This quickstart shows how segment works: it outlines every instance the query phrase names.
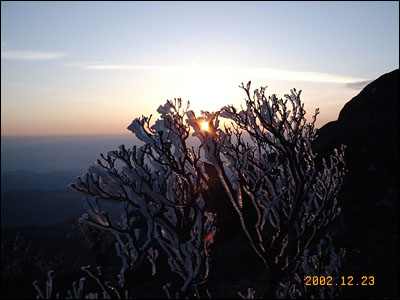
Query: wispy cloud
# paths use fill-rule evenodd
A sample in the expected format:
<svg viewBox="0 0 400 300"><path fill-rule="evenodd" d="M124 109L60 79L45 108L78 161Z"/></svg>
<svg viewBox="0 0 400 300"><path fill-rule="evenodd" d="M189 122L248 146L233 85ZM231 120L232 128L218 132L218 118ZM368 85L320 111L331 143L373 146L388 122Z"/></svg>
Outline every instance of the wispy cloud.
<svg viewBox="0 0 400 300"><path fill-rule="evenodd" d="M87 69L88 66L93 65L100 65L109 64L109 61L92 61L90 62L67 62L63 64L64 66L69 67L74 67L83 69Z"/></svg>
<svg viewBox="0 0 400 300"><path fill-rule="evenodd" d="M255 77L260 78L280 80L299 81L317 82L330 83L344 83L353 82L362 80L366 80L363 78L355 78L353 77L321 72L313 72L297 71L277 69L265 68L245 68L236 70L239 72L247 75L254 74ZM232 71L236 71L233 68Z"/></svg>
<svg viewBox="0 0 400 300"><path fill-rule="evenodd" d="M13 50L1 49L1 59L11 60L28 61L52 60L61 58L67 55L65 52L51 52L45 51L23 50Z"/></svg>
<svg viewBox="0 0 400 300"><path fill-rule="evenodd" d="M299 81L330 83L355 84L362 82L367 82L364 78L360 78L320 72L312 72L285 70L280 69L266 68L221 67L216 67L198 66L197 62L190 65L163 66L141 65L117 64L89 64L81 68L91 70L108 70L112 71L121 70L152 71L157 74L174 75L187 75L194 74L207 76L211 74L214 76L231 76L243 78L262 79L278 80Z"/></svg>
<svg viewBox="0 0 400 300"><path fill-rule="evenodd" d="M374 80L364 80L366 81L351 82L347 83L346 86L348 88L358 90L362 89Z"/></svg>
<svg viewBox="0 0 400 300"><path fill-rule="evenodd" d="M83 69L94 70L161 70L166 68L167 67L157 66L148 66L132 65L128 65L108 64L93 64L89 65L83 66Z"/></svg>

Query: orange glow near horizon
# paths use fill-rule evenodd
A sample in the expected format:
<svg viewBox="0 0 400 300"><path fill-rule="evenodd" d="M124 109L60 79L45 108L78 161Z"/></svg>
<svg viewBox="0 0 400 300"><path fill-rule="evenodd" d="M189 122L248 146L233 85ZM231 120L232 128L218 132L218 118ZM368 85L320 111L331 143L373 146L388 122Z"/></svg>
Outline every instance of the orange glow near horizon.
<svg viewBox="0 0 400 300"><path fill-rule="evenodd" d="M62 94L37 94L28 93L23 97L13 89L2 91L2 98L7 98L8 102L2 103L1 124L1 136L8 136L75 135L131 134L126 128L134 118L143 115L148 116L154 113L159 105L165 104L165 100L180 96L185 104L190 99L190 105L189 109L194 111L197 116L202 116L200 112L206 108L211 112L217 111L222 107L230 104L239 109L243 101L244 92L236 86L237 80L220 80L211 74L208 78L204 76L182 78L177 75L162 82L157 89L151 89L151 80L145 81L130 89L124 87L127 80L124 76L114 76L120 81L116 83L110 82L106 85L102 80L98 91L94 92L86 87L76 86L77 89L83 88L77 97L70 90ZM293 83L273 81L265 94L269 95L275 93L280 98L294 86L299 90L303 90L302 99L307 111L306 119L310 120L315 108L319 106L321 113L316 119L318 128L330 121L336 120L339 113L345 102L341 99L350 99L356 95L356 91L349 89L341 89L336 85L327 86L308 82ZM210 124L202 124L203 118L199 118L200 131L211 132ZM18 104L25 98L32 99L23 111ZM252 84L252 89L263 85L262 80L254 80ZM151 121L157 120L157 115ZM39 102L41 105L32 105Z"/></svg>

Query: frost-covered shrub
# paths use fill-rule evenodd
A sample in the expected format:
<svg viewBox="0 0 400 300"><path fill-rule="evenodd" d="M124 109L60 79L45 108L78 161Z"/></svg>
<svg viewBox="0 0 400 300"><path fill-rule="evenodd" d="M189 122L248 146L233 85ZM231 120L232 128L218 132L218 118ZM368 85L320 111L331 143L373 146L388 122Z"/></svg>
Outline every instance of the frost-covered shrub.
<svg viewBox="0 0 400 300"><path fill-rule="evenodd" d="M117 151L111 151L89 168L89 172L78 179L75 184L70 185L72 189L88 197L89 211L82 217L81 221L113 232L116 240L116 250L123 262L119 282L120 288L125 286L125 271L139 265L145 257L152 263L152 273L156 274L158 253L162 251L169 264L170 270L180 278L178 292L184 295L198 294L197 287L206 281L209 271L209 252L215 230L213 213L205 211L202 190L207 189L204 165L200 158L200 149L195 150L187 145L190 129L184 123L185 111L180 100L168 102L157 110L162 116L150 127L150 117L136 118L128 128L145 144L128 149L122 144ZM104 203L114 203L119 210L112 215L109 211L101 209Z"/></svg>
<svg viewBox="0 0 400 300"><path fill-rule="evenodd" d="M213 132L203 134L194 121L193 117L189 114L189 122L194 127L196 134L204 145L207 160L214 164L228 196L240 218L241 224L252 247L268 269L269 279L266 294L271 297L303 296L299 288L291 294L280 293L280 286L297 275L298 264L309 248L317 244L321 253L322 238L330 237L330 233L323 230L340 214L337 198L345 174L344 163L344 146L331 155L329 163L323 160L323 170L317 170L311 144L316 136L315 121L318 113L317 109L311 123L306 123L304 106L300 99L301 91L292 90L290 95L285 95L285 100L279 99L275 95L265 97L265 88L256 89L251 98L250 83L241 86L247 94L246 105L239 111L233 106L223 107L216 117L208 118ZM218 115L232 121L232 127L218 128ZM303 264L303 273L307 274L312 271ZM250 203L251 208L244 209L244 202ZM323 251L333 251L331 245Z"/></svg>
<svg viewBox="0 0 400 300"><path fill-rule="evenodd" d="M214 240L218 238L218 225L224 222L215 211L208 210L205 195L212 187L209 166L213 168L225 194L223 200L233 207L248 242L261 263L262 286L248 286L247 291L236 291L241 298L271 297L284 298L311 297L331 297L338 291L324 287L315 291L306 290L303 276L314 274L335 276L338 272L345 251L335 249L329 226L340 212L337 202L337 197L344 175L343 147L335 152L321 170L317 169L311 144L316 134L314 126L318 109L311 123L306 123L304 106L300 100L300 94L294 90L283 99L265 96L265 87L255 91L251 98L250 83L241 86L249 97L241 110L229 105L214 113L204 112L198 117L187 107L183 109L181 100L169 101L158 109L160 117L153 125L148 117L137 118L128 127L143 144L129 148L123 145L98 159L70 188L86 197L90 209L79 221L114 233L116 251L122 262L119 279L112 283L102 284L93 274L84 269L100 286L104 297L112 294L119 298L135 290L134 284L125 275L147 260L151 266L151 275L155 276L158 272L169 273L167 282L154 282L154 289L164 290L167 298L213 297L219 293L206 288L209 275L216 267L211 260ZM195 147L188 145L191 131L200 143ZM231 125L221 128L219 117L231 121ZM74 293L82 292L75 284ZM208 126L203 127L201 122L207 122Z"/></svg>

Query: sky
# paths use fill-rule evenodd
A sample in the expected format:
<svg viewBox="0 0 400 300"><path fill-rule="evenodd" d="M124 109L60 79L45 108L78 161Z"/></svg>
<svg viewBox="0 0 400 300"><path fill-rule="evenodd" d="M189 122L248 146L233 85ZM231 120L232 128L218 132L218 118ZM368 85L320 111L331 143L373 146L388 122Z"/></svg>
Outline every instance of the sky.
<svg viewBox="0 0 400 300"><path fill-rule="evenodd" d="M1 136L129 134L127 127L133 119L143 115L157 117L157 108L169 99L182 98L184 102L190 100L192 109L197 113L201 110L215 111L228 104L239 106L244 103L245 93L238 87L241 82L252 81L252 88L268 86L266 93L282 97L293 89L302 90L302 98L310 120L315 108L319 108L321 112L317 120L317 127L336 119L343 105L360 92L367 83L399 67L399 5L398 1L317 2L116 2L15 2L1 1Z"/></svg>

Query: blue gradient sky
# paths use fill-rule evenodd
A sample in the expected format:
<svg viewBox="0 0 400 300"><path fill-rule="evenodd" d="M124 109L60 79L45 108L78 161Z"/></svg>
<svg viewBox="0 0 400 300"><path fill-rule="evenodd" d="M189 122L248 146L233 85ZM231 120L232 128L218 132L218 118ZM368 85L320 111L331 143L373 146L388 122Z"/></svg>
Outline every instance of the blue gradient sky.
<svg viewBox="0 0 400 300"><path fill-rule="evenodd" d="M282 96L292 88L300 89L310 117L316 107L322 110L316 125L320 126L336 118L343 105L359 92L367 82L399 67L399 2L140 2L13 2L1 1L1 135L128 134L126 128L136 116L155 114L157 107L168 99L179 97L191 101L193 110L216 110L227 104L240 105L245 95L238 87L239 82L253 81L253 87L268 85L267 93Z"/></svg>

